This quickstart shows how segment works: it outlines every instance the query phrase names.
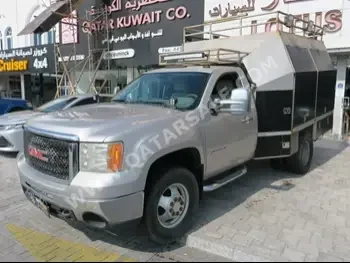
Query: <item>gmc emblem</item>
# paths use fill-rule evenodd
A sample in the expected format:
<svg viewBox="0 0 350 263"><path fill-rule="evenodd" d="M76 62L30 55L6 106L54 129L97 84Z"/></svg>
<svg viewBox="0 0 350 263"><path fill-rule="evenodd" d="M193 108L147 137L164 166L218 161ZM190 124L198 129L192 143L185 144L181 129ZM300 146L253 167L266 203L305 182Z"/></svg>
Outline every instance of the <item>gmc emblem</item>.
<svg viewBox="0 0 350 263"><path fill-rule="evenodd" d="M33 157L42 161L47 162L48 160L48 159L46 156L45 158L46 152L44 152L32 146L29 146L28 149L28 154Z"/></svg>

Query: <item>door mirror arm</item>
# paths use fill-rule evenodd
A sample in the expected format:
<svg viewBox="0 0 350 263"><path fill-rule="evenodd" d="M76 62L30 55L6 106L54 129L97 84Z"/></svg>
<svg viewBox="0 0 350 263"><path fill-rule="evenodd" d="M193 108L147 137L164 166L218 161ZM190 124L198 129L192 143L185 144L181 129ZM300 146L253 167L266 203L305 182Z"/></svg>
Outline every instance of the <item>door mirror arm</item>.
<svg viewBox="0 0 350 263"><path fill-rule="evenodd" d="M216 98L217 99L211 100L208 102L208 107L210 111L211 114L215 116L217 116L220 111L220 105L221 107L220 99Z"/></svg>

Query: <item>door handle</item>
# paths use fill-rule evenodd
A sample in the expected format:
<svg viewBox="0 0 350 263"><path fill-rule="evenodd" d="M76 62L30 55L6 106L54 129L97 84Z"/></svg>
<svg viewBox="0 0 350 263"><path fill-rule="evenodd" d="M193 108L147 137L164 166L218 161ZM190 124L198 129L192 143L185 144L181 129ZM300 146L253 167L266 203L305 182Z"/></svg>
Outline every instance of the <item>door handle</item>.
<svg viewBox="0 0 350 263"><path fill-rule="evenodd" d="M249 116L246 116L246 117L242 119L243 124L244 123L248 123L253 120L253 117Z"/></svg>

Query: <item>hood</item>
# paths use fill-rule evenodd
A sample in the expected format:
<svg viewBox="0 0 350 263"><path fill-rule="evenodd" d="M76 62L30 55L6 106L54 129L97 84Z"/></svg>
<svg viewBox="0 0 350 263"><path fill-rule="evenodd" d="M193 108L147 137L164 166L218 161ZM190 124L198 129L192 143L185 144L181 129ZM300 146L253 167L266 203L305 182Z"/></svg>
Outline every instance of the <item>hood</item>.
<svg viewBox="0 0 350 263"><path fill-rule="evenodd" d="M111 136L127 133L134 129L138 129L145 125L151 125L161 120L170 119L184 113L172 109L155 106L128 104L117 104L106 103L104 104L94 104L51 113L31 119L28 123L28 125L42 130L51 131L62 134L77 135L81 141L91 141L100 142Z"/></svg>
<svg viewBox="0 0 350 263"><path fill-rule="evenodd" d="M27 122L29 119L39 115L44 114L41 112L33 111L29 110L25 110L27 111L21 111L5 114L1 116L0 117L0 124L2 125L15 124L19 124Z"/></svg>

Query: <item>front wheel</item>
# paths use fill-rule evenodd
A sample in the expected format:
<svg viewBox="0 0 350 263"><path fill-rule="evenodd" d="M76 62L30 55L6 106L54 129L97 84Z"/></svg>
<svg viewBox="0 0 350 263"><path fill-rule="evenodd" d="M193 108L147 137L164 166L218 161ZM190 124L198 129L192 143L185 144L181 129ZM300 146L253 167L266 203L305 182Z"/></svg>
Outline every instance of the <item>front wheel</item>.
<svg viewBox="0 0 350 263"><path fill-rule="evenodd" d="M185 235L192 225L192 222L195 217L199 202L199 190L198 183L192 172L184 168L172 168L166 172L155 183L150 191L145 208L145 223L151 239L157 243L162 244L168 244Z"/></svg>
<svg viewBox="0 0 350 263"><path fill-rule="evenodd" d="M313 155L314 150L313 141L310 134L306 134L302 135L299 135L299 148L297 152L293 155L287 159L287 166L289 171L294 173L297 174L303 175L307 173L310 169L312 161Z"/></svg>

